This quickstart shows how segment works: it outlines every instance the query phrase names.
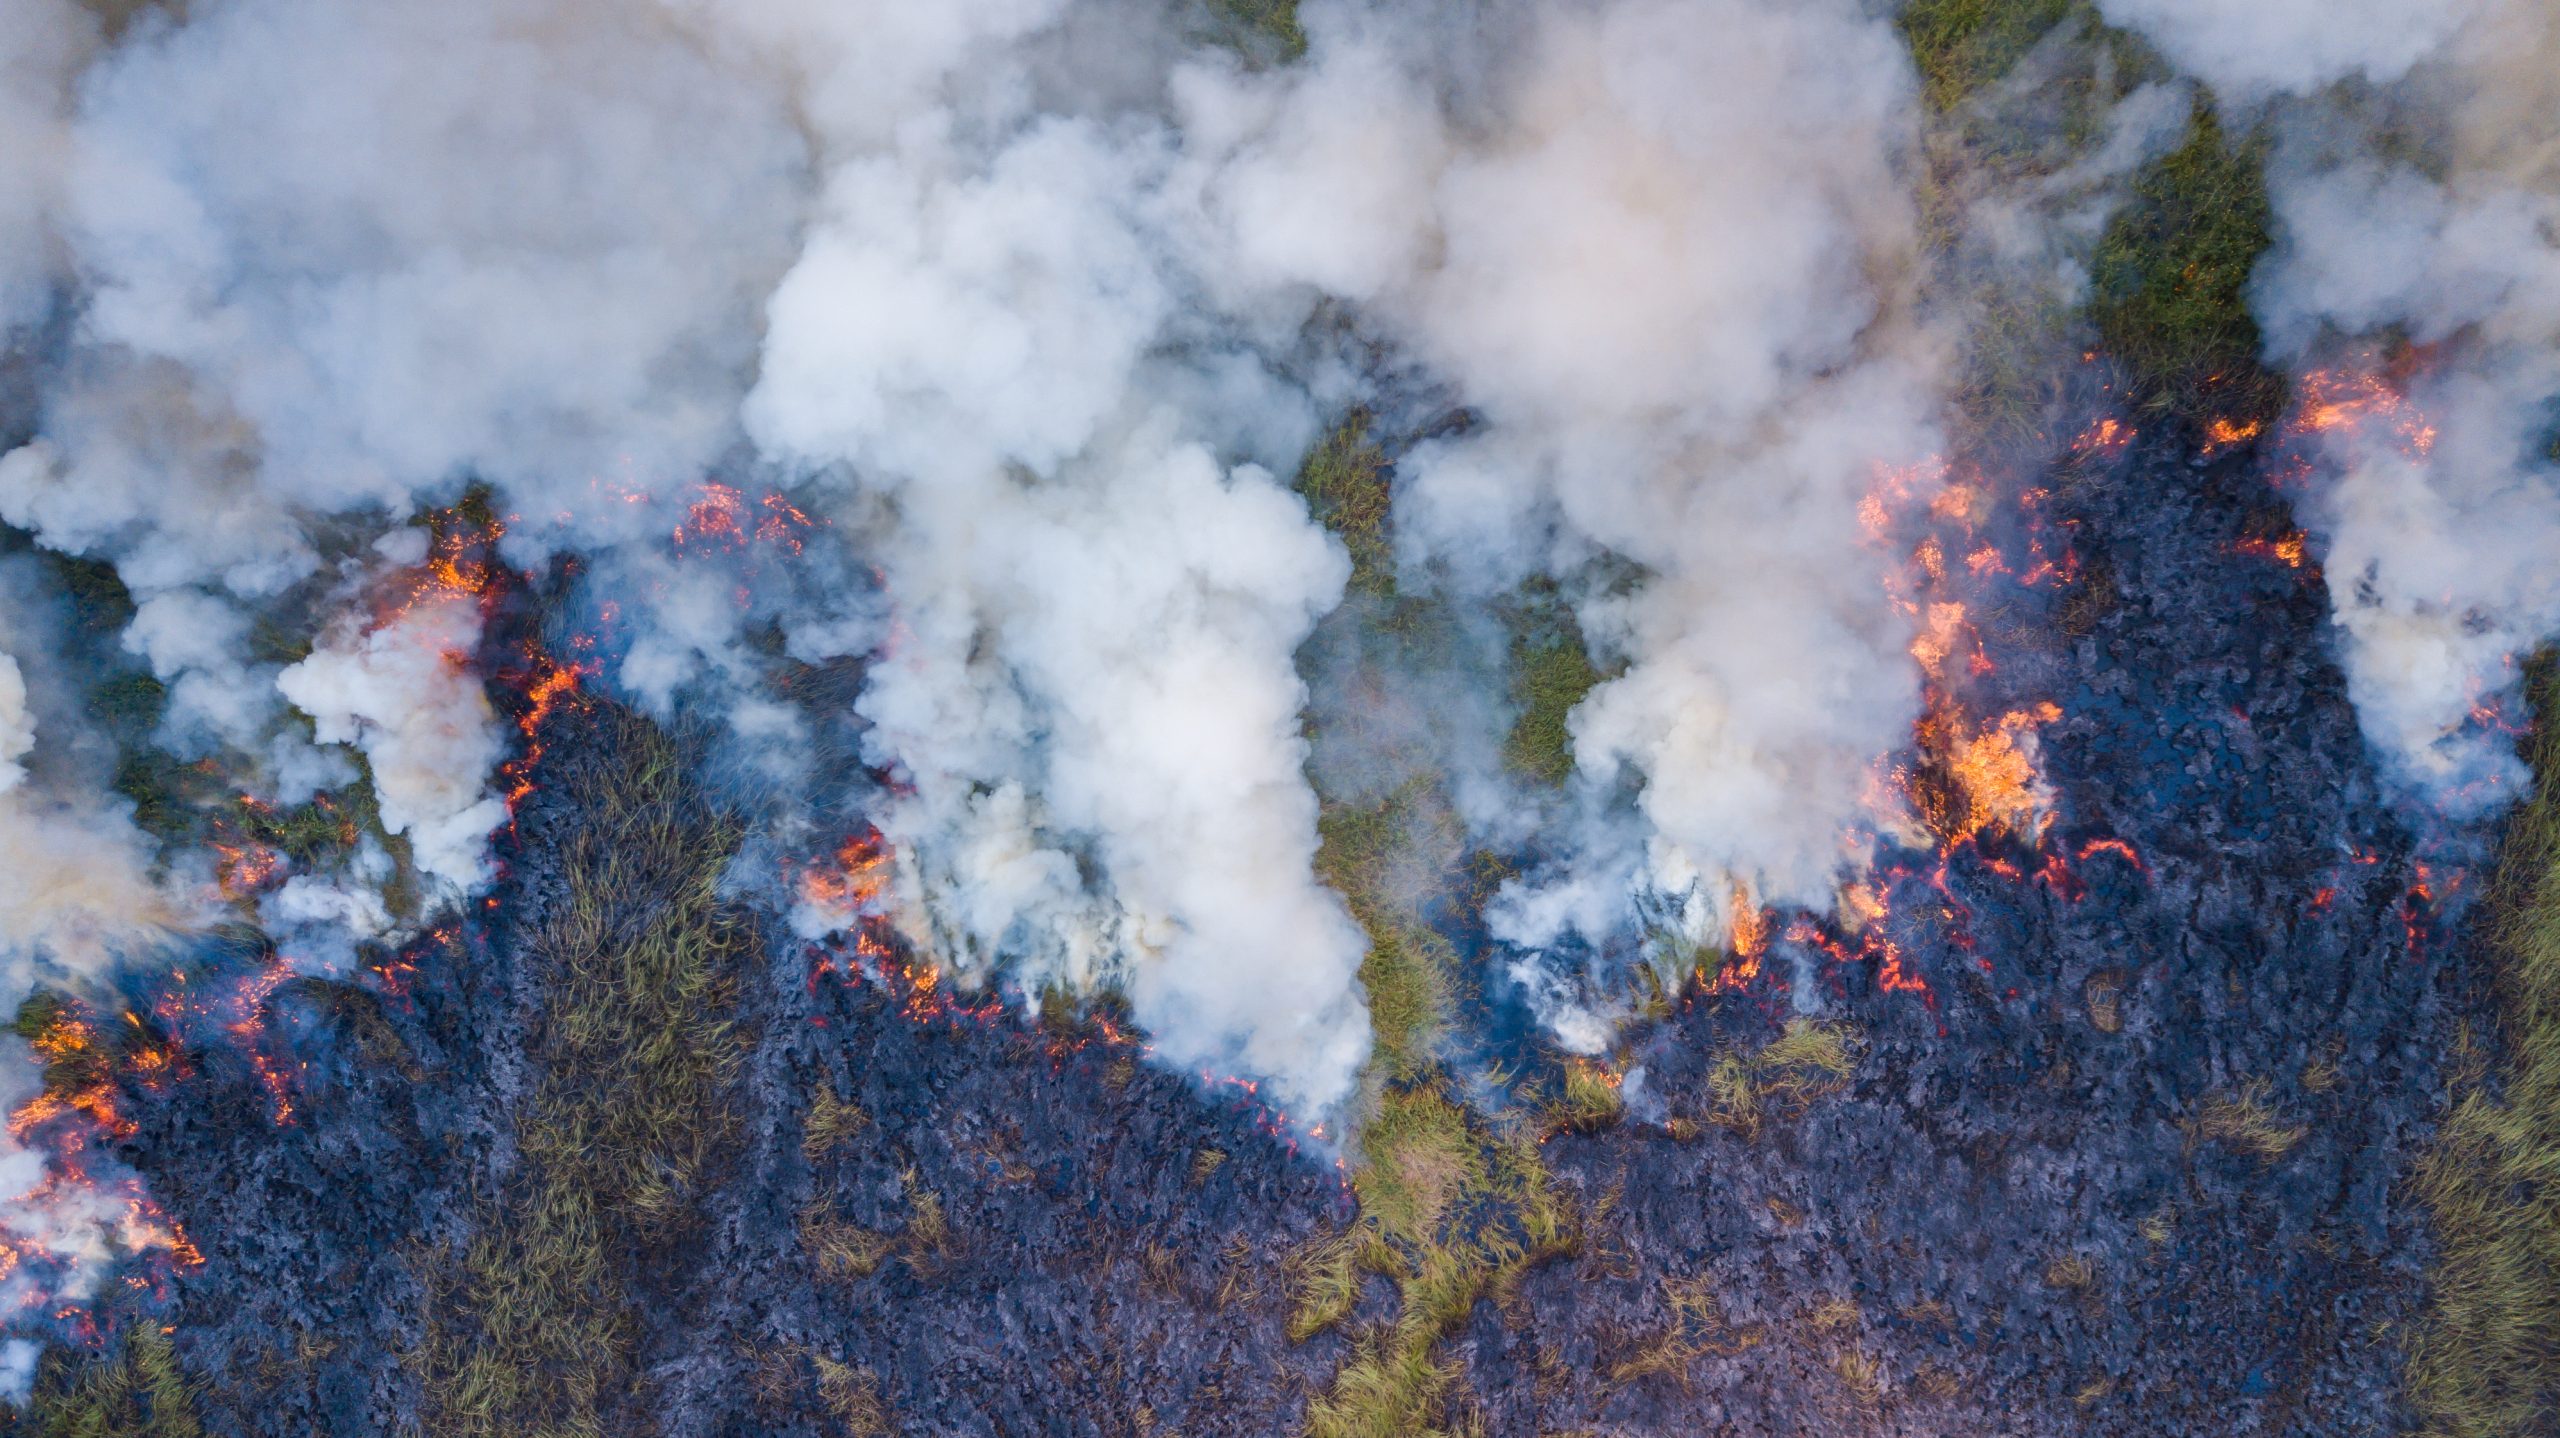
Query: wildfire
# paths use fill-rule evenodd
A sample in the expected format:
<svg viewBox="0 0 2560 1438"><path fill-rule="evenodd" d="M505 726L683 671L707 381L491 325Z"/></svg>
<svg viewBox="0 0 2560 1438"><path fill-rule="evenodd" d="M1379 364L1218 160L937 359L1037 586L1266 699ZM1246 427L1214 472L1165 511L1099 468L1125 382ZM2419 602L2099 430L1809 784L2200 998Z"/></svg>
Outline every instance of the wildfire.
<svg viewBox="0 0 2560 1438"><path fill-rule="evenodd" d="M2235 552L2246 555L2277 560L2294 569L2303 569L2308 561L2306 536L2297 531L2274 540L2250 539L2239 541L2234 547Z"/></svg>
<svg viewBox="0 0 2560 1438"><path fill-rule="evenodd" d="M2112 456L2123 452L2137 435L2133 428L2112 417L2106 417L2098 420L2073 440L2071 449L2080 455Z"/></svg>
<svg viewBox="0 0 2560 1438"><path fill-rule="evenodd" d="M2421 459L2432 451L2438 434L2434 426L2389 380L2369 366L2350 369L2313 371L2302 377L2291 431L2299 436L2340 433L2386 437L2408 457Z"/></svg>
<svg viewBox="0 0 2560 1438"><path fill-rule="evenodd" d="M216 877L218 890L225 900L239 901L253 898L281 880L284 856L272 847L252 841L235 844L216 840L210 844L216 855Z"/></svg>
<svg viewBox="0 0 2560 1438"><path fill-rule="evenodd" d="M2207 425L2203 453L2208 457L2254 439L2264 430L2264 423L2259 420L2236 421L2227 419L2215 419Z"/></svg>
<svg viewBox="0 0 2560 1438"><path fill-rule="evenodd" d="M546 653L534 652L522 690L528 703L515 722L526 743L522 753L499 768L506 785L505 802L511 815L535 786L532 776L544 752L542 729L555 713L581 699L583 683L601 670L598 662L587 658L564 665Z"/></svg>
<svg viewBox="0 0 2560 1438"><path fill-rule="evenodd" d="M874 829L868 829L842 844L833 854L833 865L810 865L801 872L799 886L802 901L814 909L851 916L870 913L885 888L890 854L884 838Z"/></svg>
<svg viewBox="0 0 2560 1438"><path fill-rule="evenodd" d="M198 1267L204 1258L179 1225L157 1209L134 1178L96 1174L89 1151L98 1140L128 1137L138 1128L119 1108L120 1081L131 1076L154 1088L167 1080L176 1059L169 1048L146 1037L138 1015L125 1014L126 1025L107 1024L78 1002L43 993L20 1013L20 1030L44 1066L41 1090L8 1115L10 1138L43 1156L43 1174L30 1190L12 1194L0 1219L0 1277L25 1285L23 1302L31 1307L65 1295L86 1293L91 1282L77 1271L118 1252L140 1257L143 1267L122 1279L129 1288L154 1291L171 1267ZM83 1336L95 1332L95 1318L87 1298L62 1298L50 1312Z"/></svg>
<svg viewBox="0 0 2560 1438"><path fill-rule="evenodd" d="M1903 788L1928 829L1945 843L1974 838L1996 825L2032 843L2041 838L2053 815L2054 795L2037 767L2037 729L2060 718L2059 706L2046 702L2005 713L1982 728L1941 696L1914 726L1922 763L1918 769L1902 771Z"/></svg>
<svg viewBox="0 0 2560 1438"><path fill-rule="evenodd" d="M1747 885L1736 885L1732 897L1727 961L1715 976L1716 988L1732 990L1747 986L1760 973L1762 958L1770 945L1770 914L1754 902Z"/></svg>
<svg viewBox="0 0 2560 1438"><path fill-rule="evenodd" d="M672 532L672 543L679 555L707 550L738 551L757 543L797 555L803 549L803 533L815 525L811 517L777 493L767 493L752 505L737 487L707 481Z"/></svg>

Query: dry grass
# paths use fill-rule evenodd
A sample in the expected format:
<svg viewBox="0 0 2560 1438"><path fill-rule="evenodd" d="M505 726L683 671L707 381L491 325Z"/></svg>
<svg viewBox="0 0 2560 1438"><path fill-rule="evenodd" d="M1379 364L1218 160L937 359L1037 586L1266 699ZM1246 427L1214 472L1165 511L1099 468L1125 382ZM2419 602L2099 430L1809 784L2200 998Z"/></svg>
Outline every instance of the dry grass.
<svg viewBox="0 0 2560 1438"><path fill-rule="evenodd" d="M2075 1253L2054 1256L2045 1266L2043 1280L2049 1287L2072 1292L2083 1292L2092 1288L2097 1278L2096 1268L2088 1257Z"/></svg>
<svg viewBox="0 0 2560 1438"><path fill-rule="evenodd" d="M1855 1068L1855 1053L1861 1039L1854 1028L1799 1018L1790 1021L1780 1035L1753 1055L1727 1051L1710 1064L1706 1085L1709 1101L1707 1120L1748 1138L1756 1136L1768 1115L1793 1116L1814 1100L1845 1088Z"/></svg>
<svg viewBox="0 0 2560 1438"><path fill-rule="evenodd" d="M2188 1125L2190 1134L2198 1141L2220 1143L2256 1157L2261 1163L2272 1163L2287 1153L2309 1132L2304 1126L2284 1123L2266 1102L2269 1086L2263 1078L2246 1080L2236 1092L2208 1097Z"/></svg>
<svg viewBox="0 0 2560 1438"><path fill-rule="evenodd" d="M1686 1388L1691 1384L1693 1363L1707 1356L1731 1356L1758 1346L1765 1338L1758 1326L1736 1327L1727 1321L1707 1276L1663 1280L1662 1289L1670 1320L1666 1327L1609 1370L1612 1383L1626 1384L1649 1378L1666 1379Z"/></svg>
<svg viewBox="0 0 2560 1438"><path fill-rule="evenodd" d="M2537 777L2535 791L2511 823L2490 903L2495 925L2487 948L2494 966L2505 1052L2492 1081L2466 1084L2416 1175L2416 1189L2433 1212L2438 1248L2429 1303L2408 1350L2407 1387L2431 1438L2497 1438L2546 1430L2560 1415L2560 729L2560 678L2546 655L2529 670L2537 721L2527 750Z"/></svg>
<svg viewBox="0 0 2560 1438"><path fill-rule="evenodd" d="M1875 1361L1862 1352L1854 1349L1839 1354L1832 1368L1851 1398L1862 1405L1872 1405L1880 1400L1883 1390L1881 1371Z"/></svg>
<svg viewBox="0 0 2560 1438"><path fill-rule="evenodd" d="M805 1158L814 1162L865 1131L871 1124L870 1114L857 1104L837 1099L830 1089L821 1087L804 1123L802 1151Z"/></svg>

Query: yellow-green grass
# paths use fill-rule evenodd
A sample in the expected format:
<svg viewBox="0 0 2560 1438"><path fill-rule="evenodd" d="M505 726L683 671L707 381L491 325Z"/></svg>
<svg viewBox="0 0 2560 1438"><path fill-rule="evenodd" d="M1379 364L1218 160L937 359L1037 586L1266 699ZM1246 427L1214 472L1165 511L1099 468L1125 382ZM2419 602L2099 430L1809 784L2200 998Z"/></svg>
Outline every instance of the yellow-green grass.
<svg viewBox="0 0 2560 1438"><path fill-rule="evenodd" d="M2286 1122L2268 1103L2269 1084L2263 1079L2248 1079L2232 1092L2207 1096L2189 1125L2190 1132L2200 1141L2223 1144L2270 1164L2288 1152L2308 1133L2306 1127Z"/></svg>
<svg viewBox="0 0 2560 1438"><path fill-rule="evenodd" d="M22 1425L11 1429L41 1438L198 1438L202 1431L194 1411L193 1385L183 1375L170 1338L155 1324L135 1323L118 1347L96 1355L76 1356L63 1349L47 1354L24 1415L12 1415L0 1404L0 1417L20 1416Z"/></svg>
<svg viewBox="0 0 2560 1438"><path fill-rule="evenodd" d="M1447 1020L1456 955L1424 918L1424 906L1452 884L1439 856L1456 852L1455 821L1431 780L1417 780L1364 807L1329 802L1320 819L1319 872L1343 897L1371 941L1361 972L1372 1010L1374 1045L1368 1087L1370 1106L1354 1146L1352 1179L1360 1213L1348 1229L1310 1244L1293 1263L1291 1337L1300 1341L1350 1319L1372 1274L1395 1285L1398 1307L1394 1318L1354 1335L1353 1351L1308 1411L1306 1431L1315 1438L1417 1438L1442 1431L1457 1370L1438 1348L1481 1299L1499 1294L1533 1264L1574 1246L1580 1221L1571 1199L1552 1182L1524 1124L1488 1122L1460 1097L1433 1047Z"/></svg>
<svg viewBox="0 0 2560 1438"><path fill-rule="evenodd" d="M2486 949L2493 966L2503 1053L2492 1082L2472 1082L2461 1092L2416 1175L2416 1188L2433 1213L2438 1250L2427 1305L2408 1348L2408 1393L2431 1438L2504 1438L2549 1430L2560 1418L2560 729L2560 682L2547 655L2530 670L2538 718L2527 748L2537 778L2534 791L2512 820L2492 892Z"/></svg>
<svg viewBox="0 0 2560 1438"><path fill-rule="evenodd" d="M433 1432L463 1438L602 1434L614 1420L648 1412L636 1361L638 1319L630 1281L652 1258L674 1250L694 1219L693 1201L738 1122L731 1091L742 1047L730 1018L734 984L752 943L750 927L718 896L719 877L739 838L734 826L703 811L685 784L676 747L647 720L614 707L599 713L615 763L585 769L584 821L555 857L567 890L525 942L527 970L545 976L530 1092L517 1118L518 1168L465 1252L429 1273L432 1329L421 1358Z"/></svg>
<svg viewBox="0 0 2560 1438"><path fill-rule="evenodd" d="M1730 1050L1718 1056L1709 1067L1707 1120L1747 1137L1757 1136L1770 1110L1792 1114L1814 1099L1841 1089L1854 1071L1858 1032L1849 1026L1800 1018L1790 1020L1780 1034L1753 1054Z"/></svg>
<svg viewBox="0 0 2560 1438"><path fill-rule="evenodd" d="M1575 768L1568 722L1572 712L1604 677L1592 661L1578 627L1568 617L1551 632L1525 633L1515 640L1513 651L1513 687L1519 713L1506 739L1504 756L1512 771L1547 785L1561 785Z"/></svg>

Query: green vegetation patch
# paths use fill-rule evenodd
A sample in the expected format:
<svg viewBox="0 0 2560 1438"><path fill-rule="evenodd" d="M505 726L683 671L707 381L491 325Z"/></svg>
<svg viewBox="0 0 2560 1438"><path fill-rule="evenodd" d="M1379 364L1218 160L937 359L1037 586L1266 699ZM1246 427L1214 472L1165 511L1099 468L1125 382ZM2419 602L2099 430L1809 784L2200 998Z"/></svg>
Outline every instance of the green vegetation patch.
<svg viewBox="0 0 2560 1438"><path fill-rule="evenodd" d="M650 1411L637 1361L636 1278L677 1265L698 1219L696 1202L740 1126L734 1089L744 1044L731 1019L735 987L752 951L752 926L718 896L719 876L740 839L735 825L706 811L684 781L676 745L643 718L616 707L598 711L615 764L582 769L582 821L558 854L566 890L527 939L528 971L545 976L541 1016L527 1055L535 1076L517 1120L518 1166L467 1251L430 1276L435 1296L423 1365L435 1432L459 1437L631 1433Z"/></svg>
<svg viewBox="0 0 2560 1438"><path fill-rule="evenodd" d="M2199 98L2184 141L2144 169L2100 240L2093 264L2090 315L2106 348L2125 367L2139 407L2178 414L2198 426L2211 418L2264 422L2283 405L2283 381L2259 365L2260 334L2244 292L2252 268L2270 243L2271 210L2263 178L2263 141L2227 135L2210 102Z"/></svg>
<svg viewBox="0 0 2560 1438"><path fill-rule="evenodd" d="M1998 80L2057 23L2070 13L2076 0L1911 0L1896 18L1920 75L1924 96L1932 107L1943 111L1955 106L1981 87Z"/></svg>
<svg viewBox="0 0 2560 1438"><path fill-rule="evenodd" d="M1329 802L1320 813L1316 874L1342 896L1370 940L1359 974L1370 1005L1376 1060L1388 1077L1410 1078L1426 1070L1445 1015L1456 958L1452 945L1421 917L1439 874L1427 861L1415 862L1417 852L1456 841L1457 823L1429 779L1417 779L1364 808Z"/></svg>
<svg viewBox="0 0 2560 1438"><path fill-rule="evenodd" d="M1349 591L1384 599L1396 593L1392 547L1390 466L1384 453L1371 437L1372 417L1364 410L1353 410L1336 425L1302 465L1295 487L1308 503L1312 515L1343 542L1354 564Z"/></svg>
<svg viewBox="0 0 2560 1438"><path fill-rule="evenodd" d="M127 1330L120 1348L106 1353L77 1356L58 1348L47 1354L17 1431L43 1438L197 1438L203 1432L194 1412L194 1388L181 1370L171 1338L154 1324L138 1323Z"/></svg>
<svg viewBox="0 0 2560 1438"><path fill-rule="evenodd" d="M1505 617L1512 634L1512 695L1518 715L1505 741L1504 757L1509 769L1523 777L1550 786L1561 785L1574 771L1568 716L1605 676L1592 660L1583 632L1554 581L1539 579L1524 587L1517 602L1507 607Z"/></svg>
<svg viewBox="0 0 2560 1438"><path fill-rule="evenodd" d="M1248 37L1275 51L1278 60L1294 60L1304 53L1308 41L1299 21L1297 0L1212 0L1213 11L1244 29Z"/></svg>
<svg viewBox="0 0 2560 1438"><path fill-rule="evenodd" d="M2433 1211L2438 1247L2429 1303L2408 1350L2407 1379L2410 1396L2433 1438L2497 1438L2545 1430L2560 1414L2560 725L2560 674L2547 654L2531 668L2537 718L2527 750L2537 778L2533 794L2511 822L2490 902L2494 918L2488 945L2499 1003L2504 1057L2492 1081L2466 1084L2416 1176L2416 1189Z"/></svg>
<svg viewBox="0 0 2560 1438"><path fill-rule="evenodd" d="M1458 1370L1437 1351L1482 1297L1497 1296L1536 1263L1574 1250L1581 1218L1570 1196L1552 1184L1527 1121L1488 1122L1463 1100L1433 1049L1453 995L1455 950L1424 918L1424 906L1450 886L1450 875L1435 856L1457 853L1459 828L1432 780L1416 779L1369 806L1328 803L1320 819L1319 874L1338 890L1371 939L1361 976L1370 998L1375 1044L1371 1069L1375 1107L1358 1137L1351 1179L1361 1213L1348 1229L1303 1249L1294 1263L1291 1337L1300 1341L1350 1318L1371 1274L1395 1284L1400 1299L1395 1319L1353 1336L1353 1353L1309 1411L1306 1431L1315 1438L1419 1437L1444 1431Z"/></svg>

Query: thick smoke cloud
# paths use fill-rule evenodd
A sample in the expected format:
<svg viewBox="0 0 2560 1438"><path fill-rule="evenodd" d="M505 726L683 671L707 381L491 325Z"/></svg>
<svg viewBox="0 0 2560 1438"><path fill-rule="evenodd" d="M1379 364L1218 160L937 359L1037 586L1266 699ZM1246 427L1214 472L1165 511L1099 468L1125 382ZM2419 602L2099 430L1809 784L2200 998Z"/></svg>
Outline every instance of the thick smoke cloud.
<svg viewBox="0 0 2560 1438"><path fill-rule="evenodd" d="M0 515L58 549L112 559L139 604L124 644L172 689L161 742L287 796L369 769L388 825L454 891L483 880L504 735L477 679L478 610L448 593L381 610L411 512L488 485L516 561L574 547L630 631L612 682L662 714L712 694L768 777L794 774L796 723L762 695L745 625L774 620L793 659L866 658L867 758L893 777L873 808L899 868L886 904L941 963L1030 985L1123 983L1171 1061L1257 1074L1309 1113L1346 1099L1367 1047L1359 929L1318 881L1297 649L1342 593L1349 565L1280 481L1379 353L1473 419L1403 458L1395 504L1404 584L1472 603L1552 573L1616 672L1573 719L1580 788L1563 804L1511 805L1489 780L1464 789L1472 819L1513 839L1534 814L1555 861L1503 900L1502 931L1534 954L1664 921L1684 943L1720 938L1734 900L1827 902L1873 761L1902 742L1917 701L1908 640L1855 516L1879 469L1931 453L1941 364L1915 313L1914 82L1891 25L1851 2L1304 7L1308 56L1263 68L1195 40L1199 17L1139 3L991 0L949 5L472 0L441 6L230 0L141 24L70 82L94 38L73 13L13 2L52 27L11 53L10 99L50 141L2 208L81 304L34 442L0 461ZM868 575L853 598L731 601L742 571L668 552L667 530L714 470L791 486L823 523L825 563ZM371 854L342 875L302 875L263 902L274 923L380 932ZM289 666L251 657L249 631L290 608L316 647Z"/></svg>
<svg viewBox="0 0 2560 1438"><path fill-rule="evenodd" d="M1641 899L1671 897L1683 941L1721 940L1733 897L1826 904L1842 871L1871 763L1904 740L1918 701L1906 632L1882 601L1886 556L1862 549L1856 510L1882 465L1915 463L1932 451L1937 366L1906 311L1917 257L1908 172L1916 109L1906 60L1891 28L1851 6L1629 3L1519 13L1495 83L1458 106L1431 106L1412 84L1427 38L1348 18L1316 30L1315 62L1213 190L1252 269L1362 300L1480 414L1479 426L1408 456L1397 516L1408 578L1475 597L1606 554L1643 566L1642 585L1583 596L1582 625L1626 670L1594 692L1571 721L1589 818L1557 875L1507 894L1497 928L1534 951L1575 933L1597 942L1629 929ZM1604 797L1631 779L1642 787L1634 815L1607 812ZM1552 1015L1588 1045L1603 1031L1562 1008Z"/></svg>
<svg viewBox="0 0 2560 1438"><path fill-rule="evenodd" d="M2560 164L2560 14L2525 0L2482 0L2455 6L2229 8L2158 20L2161 43L2205 78L2248 94L2294 91L2271 115L2279 143L2269 172L2279 240L2255 277L2254 298L2274 358L2307 373L2305 407L2321 431L2322 465L2303 504L2306 522L2318 536L2354 696L2367 734L2412 783L2452 814L2477 813L2514 795L2525 776L2510 744L2477 711L2515 695L2521 655L2560 630L2560 587L2549 560L2560 532L2560 453L2554 450L2554 396L2560 396ZM2377 387L2375 346L2394 333L2419 347L2397 381L2406 403ZM2320 91L2321 85L2352 74L2402 83L2375 102ZM2276 53L2295 57L2281 75L2253 74Z"/></svg>

